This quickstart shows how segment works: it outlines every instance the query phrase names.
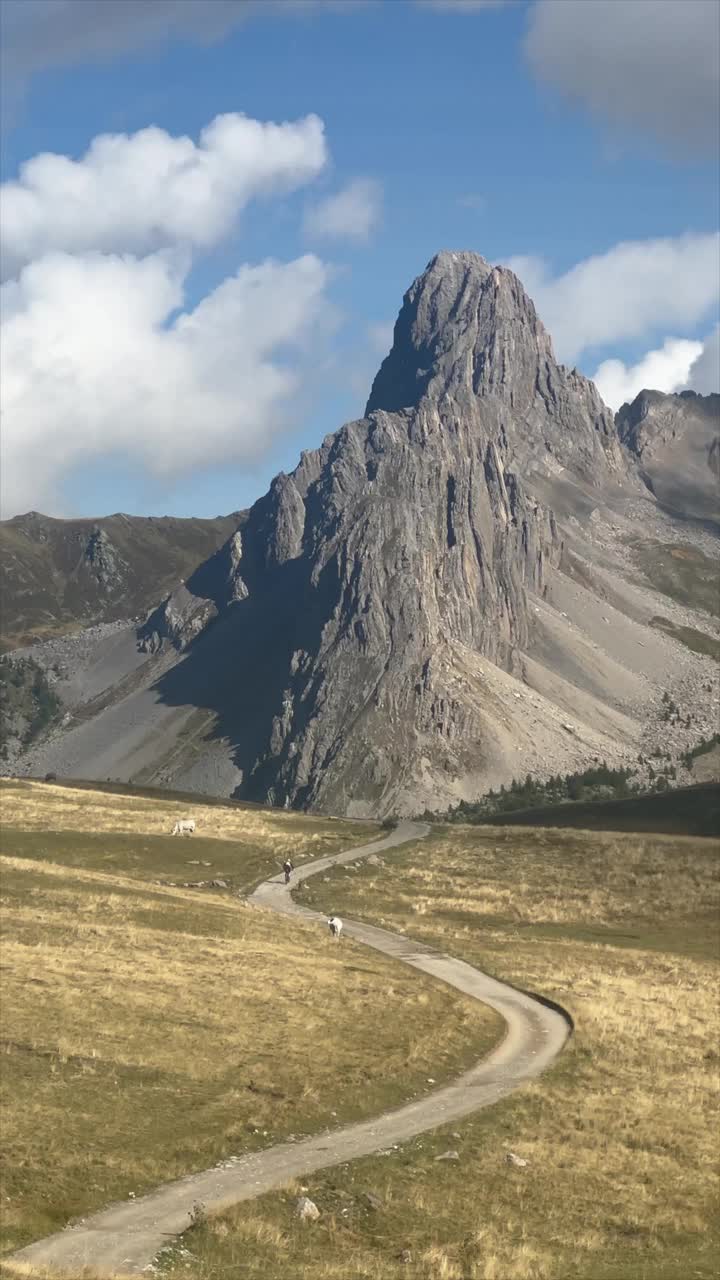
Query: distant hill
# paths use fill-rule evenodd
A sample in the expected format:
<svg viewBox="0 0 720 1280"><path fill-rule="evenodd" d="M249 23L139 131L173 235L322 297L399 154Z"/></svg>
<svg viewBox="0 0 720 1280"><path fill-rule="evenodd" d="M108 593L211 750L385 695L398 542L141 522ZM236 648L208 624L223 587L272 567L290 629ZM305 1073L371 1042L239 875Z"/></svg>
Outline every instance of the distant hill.
<svg viewBox="0 0 720 1280"><path fill-rule="evenodd" d="M137 517L118 514L98 519L59 520L32 512L0 523L0 649L5 651L102 622L138 617L144 614L210 555L235 531L240 517L234 515L209 519Z"/></svg>
<svg viewBox="0 0 720 1280"><path fill-rule="evenodd" d="M720 837L720 783L712 782L650 795L610 801L581 802L539 807L490 817L479 820L480 825L514 825L538 827L567 827L590 830L660 833L709 837Z"/></svg>

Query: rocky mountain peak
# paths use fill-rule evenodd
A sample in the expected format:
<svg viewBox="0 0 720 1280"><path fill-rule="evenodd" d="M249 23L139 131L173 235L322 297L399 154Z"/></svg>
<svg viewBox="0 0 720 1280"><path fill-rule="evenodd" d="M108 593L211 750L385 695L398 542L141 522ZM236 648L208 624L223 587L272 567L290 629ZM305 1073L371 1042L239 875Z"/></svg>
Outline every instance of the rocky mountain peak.
<svg viewBox="0 0 720 1280"><path fill-rule="evenodd" d="M527 394L535 380L538 365L554 361L551 341L520 281L509 269L492 265L477 253L444 251L436 255L406 293L394 331L393 347L374 380L365 415L379 409L391 412L417 406L426 394L436 400L447 394L464 401L469 395L496 395L507 400L519 391Z"/></svg>
<svg viewBox="0 0 720 1280"><path fill-rule="evenodd" d="M672 510L694 518L708 518L716 522L720 517L720 502L718 498L718 478L720 474L720 394L701 395L694 392L666 393L645 389L632 402L622 405L615 418L618 437L625 449L639 461L642 478L655 495Z"/></svg>
<svg viewBox="0 0 720 1280"><path fill-rule="evenodd" d="M177 584L136 633L153 695L147 743L124 738L137 713L119 702L120 734L106 733L130 775L153 755L158 778L207 790L221 786L243 799L357 814L414 811L519 775L520 769L555 770L599 757L634 733L626 711L650 652L665 673L678 657L648 624L638 641L637 588L630 582L625 623L623 573L644 523L686 512L714 519L719 459L712 418L700 399L646 393L629 416L653 432L653 449L634 447L589 379L556 363L549 337L516 275L472 253L443 252L435 257L406 293L395 329L393 347L376 378L365 413L304 454L294 472L277 476L263 497L233 520L224 542ZM213 733L176 750L175 726L199 709ZM126 555L121 526L106 522L112 545ZM623 625L629 666L623 669L615 636ZM92 566L107 559L109 547L96 538ZM663 622L672 606L664 601L646 610ZM138 716L149 716L146 688L138 692ZM90 725L83 749L97 770ZM619 576L607 581L616 539Z"/></svg>
<svg viewBox="0 0 720 1280"><path fill-rule="evenodd" d="M660 441L667 440L686 428L687 424L694 420L703 419L716 426L720 417L720 395L712 394L705 396L690 390L674 393L666 393L644 388L632 402L624 403L616 415L616 423L619 437L624 444L640 457L649 446Z"/></svg>

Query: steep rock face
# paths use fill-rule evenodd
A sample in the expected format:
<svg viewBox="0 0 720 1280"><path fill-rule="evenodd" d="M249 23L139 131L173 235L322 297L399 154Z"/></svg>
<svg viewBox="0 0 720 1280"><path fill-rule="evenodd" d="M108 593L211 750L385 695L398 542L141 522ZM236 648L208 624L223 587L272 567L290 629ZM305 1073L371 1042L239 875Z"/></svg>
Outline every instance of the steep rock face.
<svg viewBox="0 0 720 1280"><path fill-rule="evenodd" d="M285 804L347 808L359 798L370 808L384 806L391 794L411 793L419 768L430 775L475 769L488 751L486 709L471 670L475 658L515 672L534 626L528 593L541 598L563 548L553 512L533 493L533 478L561 470L595 484L627 470L611 416L591 382L555 364L551 342L516 276L470 253L437 255L405 296L393 347L374 383L364 419L347 425L302 459L293 475L276 477L267 495L254 505L233 544L213 559L233 564L218 595L216 578L211 615L235 629L235 672L229 677L221 721L229 738L240 742L244 796ZM165 636L179 648L195 635L202 608L195 602L184 611L190 627L179 635L172 603ZM245 683L260 682L269 694L260 705ZM231 621L231 605L238 601L248 607ZM201 570L187 586L199 595Z"/></svg>
<svg viewBox="0 0 720 1280"><path fill-rule="evenodd" d="M616 416L618 436L622 443L639 461L644 481L663 504L678 514L715 520L720 518L720 395L702 396L690 391L672 395L644 389L631 404L623 405Z"/></svg>
<svg viewBox="0 0 720 1280"><path fill-rule="evenodd" d="M550 338L516 275L507 269L492 266L476 254L444 252L436 256L407 293L395 328L393 347L375 379L365 413L381 408L390 411L417 406L424 397L436 404L441 415L461 415L470 424L474 424L527 470L534 462L545 467L549 458L572 467L590 481L597 472L603 480L608 469L625 471L611 412L603 404L593 382L556 364Z"/></svg>

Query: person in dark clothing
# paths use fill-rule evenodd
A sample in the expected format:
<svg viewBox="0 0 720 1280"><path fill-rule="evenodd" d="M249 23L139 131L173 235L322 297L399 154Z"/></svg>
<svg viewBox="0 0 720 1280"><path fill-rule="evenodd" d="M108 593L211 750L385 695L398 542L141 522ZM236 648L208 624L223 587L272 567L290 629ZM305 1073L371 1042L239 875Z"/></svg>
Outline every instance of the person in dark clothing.
<svg viewBox="0 0 720 1280"><path fill-rule="evenodd" d="M287 857L283 864L283 870L285 878L285 882L287 885L290 881L292 872L294 869L293 862Z"/></svg>

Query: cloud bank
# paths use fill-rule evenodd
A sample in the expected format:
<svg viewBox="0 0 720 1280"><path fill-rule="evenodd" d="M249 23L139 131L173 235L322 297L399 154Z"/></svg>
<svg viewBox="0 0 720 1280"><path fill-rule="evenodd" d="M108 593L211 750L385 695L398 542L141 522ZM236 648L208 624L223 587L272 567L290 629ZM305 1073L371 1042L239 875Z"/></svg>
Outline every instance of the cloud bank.
<svg viewBox="0 0 720 1280"><path fill-rule="evenodd" d="M2 266L5 278L48 251L84 252L91 249L140 253L173 243L209 249L227 234L249 201L295 190L318 176L328 160L322 120L312 115L293 123L260 122L239 114L217 116L201 133L197 143L188 137L175 137L155 126L132 134L98 135L80 160L49 153L37 155L22 166L18 180L3 184L0 194L0 233L3 245Z"/></svg>
<svg viewBox="0 0 720 1280"><path fill-rule="evenodd" d="M1 291L0 388L2 395L2 514L7 516L31 507L59 508L67 471L102 457L121 456L161 477L199 467L258 456L285 425L309 374L333 313L327 299L328 269L315 255L242 267L188 311L184 293L194 254L218 242L231 230L249 200L307 184L327 160L322 124L314 117L284 125L265 124L238 116L222 116L212 122L196 142L154 129L127 136L97 138L79 162L63 156L40 156L26 164L19 180L0 190L7 277Z"/></svg>
<svg viewBox="0 0 720 1280"><path fill-rule="evenodd" d="M210 45L249 19L295 16L326 10L336 11L346 9L346 0L102 0L99 4L85 0L4 0L0 9L2 24L2 64L5 77L17 85L33 74L47 69L113 58L143 47L175 39Z"/></svg>
<svg viewBox="0 0 720 1280"><path fill-rule="evenodd" d="M687 388L694 390L702 394L720 393L720 323L706 339L701 350L690 368L686 384Z"/></svg>
<svg viewBox="0 0 720 1280"><path fill-rule="evenodd" d="M592 376L605 403L616 412L624 402L631 402L642 390L652 389L664 392L674 392L686 386L691 369L703 352L703 343L688 340L668 338L661 349L650 351L636 365L628 366L618 359L610 359L603 362Z"/></svg>
<svg viewBox="0 0 720 1280"><path fill-rule="evenodd" d="M573 364L583 352L613 343L641 339L652 333L694 329L720 301L720 233L691 233L677 237L619 243L607 252L582 261L563 274L554 277L544 259L532 255L511 257L505 264L518 274L551 335L559 360Z"/></svg>
<svg viewBox="0 0 720 1280"><path fill-rule="evenodd" d="M2 384L3 388L3 515L58 502L61 479L74 465L104 456L125 455L157 476L173 476L221 459L244 460L258 455L282 426L301 382L301 369L274 358L278 347L302 349L308 327L321 320L325 304L326 267L311 254L288 264L273 262L242 268L193 309L167 319L182 305L185 268L170 254L155 254L142 259L96 254L74 256L55 252L26 267L17 280L3 286Z"/></svg>
<svg viewBox="0 0 720 1280"><path fill-rule="evenodd" d="M714 0L539 0L530 10L525 52L536 77L613 125L654 135L663 145L716 153L720 114L720 76L718 66L720 47L720 8Z"/></svg>

